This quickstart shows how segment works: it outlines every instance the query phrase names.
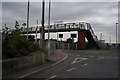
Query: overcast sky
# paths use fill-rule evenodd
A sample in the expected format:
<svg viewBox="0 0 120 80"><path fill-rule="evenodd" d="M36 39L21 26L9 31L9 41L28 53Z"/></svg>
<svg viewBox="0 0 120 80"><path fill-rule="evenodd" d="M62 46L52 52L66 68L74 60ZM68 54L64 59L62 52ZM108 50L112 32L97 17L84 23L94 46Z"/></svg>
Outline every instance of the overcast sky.
<svg viewBox="0 0 120 80"><path fill-rule="evenodd" d="M105 39L107 43L108 41L109 43L109 37L113 38L112 39L112 42L115 42L116 38L115 35L116 37L115 31L116 33L116 22L118 22L118 2L52 2L51 11L51 24L52 24L56 21L61 20L65 23L66 22L79 22L83 21L88 22L90 23L94 31L98 38L99 39L101 32L103 35L103 39ZM2 26L4 26L4 24L7 24L8 27L13 28L14 24L16 20L21 24L24 22L26 22L27 3L25 2L2 2ZM30 5L30 26L32 26L36 25L36 20L39 20L39 24L40 24L41 18L41 2L31 2ZM45 18L45 22L47 25L48 15L48 3L46 3ZM66 37L70 37L70 34L66 33L63 39L64 40L66 40ZM56 38L56 34L52 34L51 37L52 39L52 37ZM78 40L76 39L75 39L76 41ZM46 36L47 38L47 33Z"/></svg>

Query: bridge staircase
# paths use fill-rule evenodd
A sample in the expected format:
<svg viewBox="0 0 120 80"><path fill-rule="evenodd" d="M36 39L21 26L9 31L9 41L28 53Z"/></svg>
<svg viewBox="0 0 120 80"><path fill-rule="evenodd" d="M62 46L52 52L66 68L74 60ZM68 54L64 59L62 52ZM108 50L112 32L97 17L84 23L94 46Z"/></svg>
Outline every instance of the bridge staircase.
<svg viewBox="0 0 120 80"><path fill-rule="evenodd" d="M94 45L94 47L100 48L101 47L101 43L99 41L92 28L90 24L88 22L87 24L87 29L83 32L85 32L85 36L87 39L89 43Z"/></svg>

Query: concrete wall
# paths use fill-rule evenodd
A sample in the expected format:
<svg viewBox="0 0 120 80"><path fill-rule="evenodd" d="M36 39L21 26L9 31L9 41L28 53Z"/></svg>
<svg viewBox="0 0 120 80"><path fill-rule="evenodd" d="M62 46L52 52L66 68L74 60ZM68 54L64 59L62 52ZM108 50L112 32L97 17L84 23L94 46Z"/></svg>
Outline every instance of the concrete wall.
<svg viewBox="0 0 120 80"><path fill-rule="evenodd" d="M45 41L45 43L46 47L45 45L46 52L45 52L47 55L48 51L49 48L50 54L53 54L55 52L56 48L56 41L54 41L50 40L48 44L48 41Z"/></svg>
<svg viewBox="0 0 120 80"><path fill-rule="evenodd" d="M18 70L25 69L29 67L31 67L41 64L45 62L44 55L45 54L39 51L36 52L32 53L32 55L23 57L16 58L8 59L2 61L2 74L5 75Z"/></svg>

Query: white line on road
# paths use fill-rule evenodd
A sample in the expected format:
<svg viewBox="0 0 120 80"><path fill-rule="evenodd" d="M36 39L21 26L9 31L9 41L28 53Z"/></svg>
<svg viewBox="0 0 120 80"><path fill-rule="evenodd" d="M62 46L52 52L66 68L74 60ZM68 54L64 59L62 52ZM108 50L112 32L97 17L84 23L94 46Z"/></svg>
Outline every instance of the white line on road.
<svg viewBox="0 0 120 80"><path fill-rule="evenodd" d="M70 64L73 64L77 62L75 61L79 58L75 58L75 60Z"/></svg>
<svg viewBox="0 0 120 80"><path fill-rule="evenodd" d="M71 64L77 63L81 61L88 59L86 58L75 58L75 59Z"/></svg>
<svg viewBox="0 0 120 80"><path fill-rule="evenodd" d="M88 63L81 65L83 67L88 65Z"/></svg>
<svg viewBox="0 0 120 80"><path fill-rule="evenodd" d="M66 71L71 71L77 68L72 68Z"/></svg>
<svg viewBox="0 0 120 80"><path fill-rule="evenodd" d="M58 75L53 75L55 76L50 77L50 79L54 78Z"/></svg>
<svg viewBox="0 0 120 80"><path fill-rule="evenodd" d="M55 75L51 77L45 80L49 80L54 78L58 75Z"/></svg>

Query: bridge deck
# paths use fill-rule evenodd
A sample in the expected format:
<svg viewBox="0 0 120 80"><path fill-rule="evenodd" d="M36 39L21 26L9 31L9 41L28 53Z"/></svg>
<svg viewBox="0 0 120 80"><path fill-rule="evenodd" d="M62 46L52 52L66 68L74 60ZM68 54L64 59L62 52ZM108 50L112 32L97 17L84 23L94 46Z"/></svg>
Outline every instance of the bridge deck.
<svg viewBox="0 0 120 80"><path fill-rule="evenodd" d="M85 29L76 28L72 28L70 29L57 29L59 30L55 29L50 29L49 32L51 33L54 32L52 33L57 32L64 32L77 31L84 31ZM28 33L30 34L31 33L36 33L36 31L29 31ZM27 32L25 31L23 32L21 33L23 34L27 34ZM48 33L48 30L44 30L45 33ZM41 33L42 32L37 30L37 33Z"/></svg>
<svg viewBox="0 0 120 80"><path fill-rule="evenodd" d="M93 30L92 29L91 25L88 23L80 22L76 22L78 23L72 23L58 24L50 25L49 27L47 26L44 27L44 33L48 33L48 28L50 33L53 32L65 32L76 31L80 31L78 32L83 31L85 32L86 39L87 37L89 41L95 43L93 42L97 42L99 45L99 42L96 35L95 35ZM28 29L29 33L28 31L29 35L31 33L41 33L41 29L40 25L38 29L38 27L32 27L28 28ZM22 34L26 34L27 32L27 28L22 28Z"/></svg>

